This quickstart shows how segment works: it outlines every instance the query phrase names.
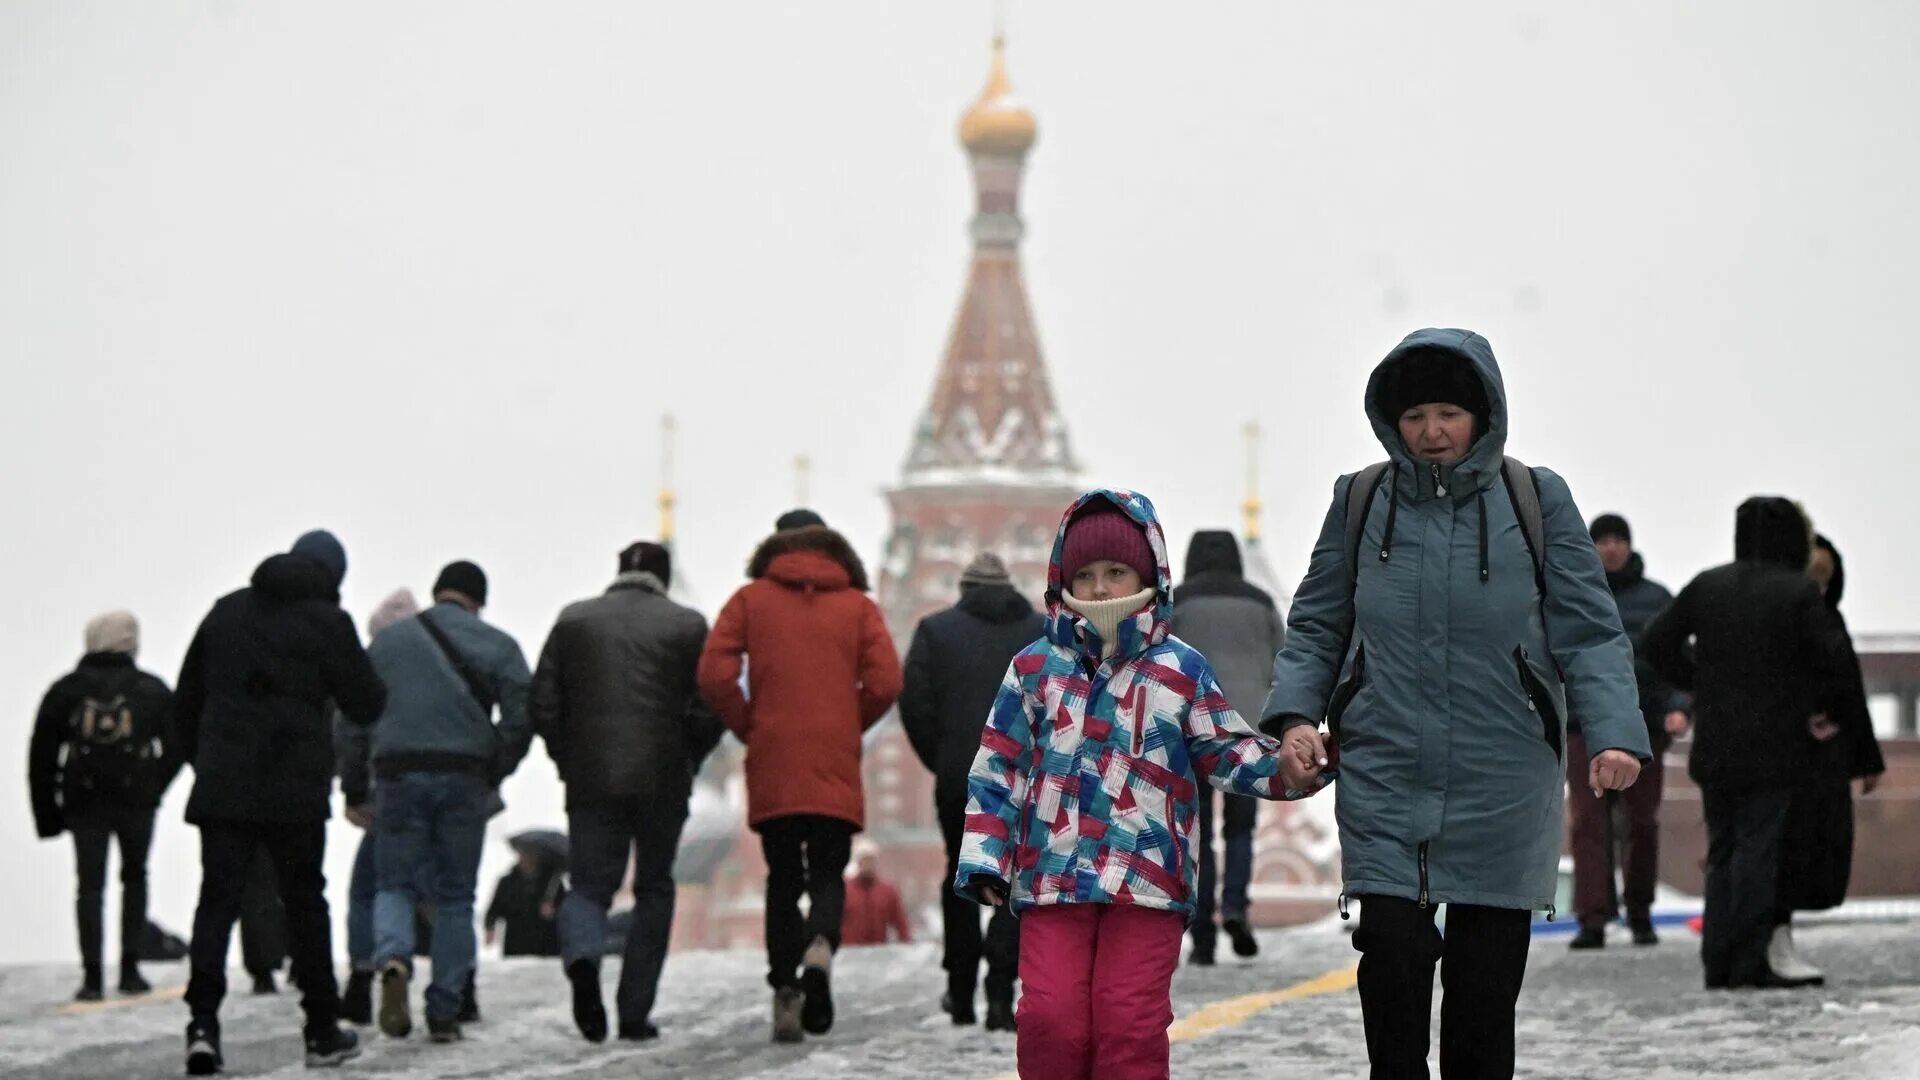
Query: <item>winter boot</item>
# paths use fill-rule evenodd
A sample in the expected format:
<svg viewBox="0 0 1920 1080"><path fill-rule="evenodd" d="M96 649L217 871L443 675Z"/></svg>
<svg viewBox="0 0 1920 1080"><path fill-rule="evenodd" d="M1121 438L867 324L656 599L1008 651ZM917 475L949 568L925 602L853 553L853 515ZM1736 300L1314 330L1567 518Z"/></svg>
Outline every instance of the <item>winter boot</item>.
<svg viewBox="0 0 1920 1080"><path fill-rule="evenodd" d="M350 974L342 996L340 1009L342 1018L349 1023L361 1026L372 1024L372 991L374 976L371 971L354 970Z"/></svg>
<svg viewBox="0 0 1920 1080"><path fill-rule="evenodd" d="M973 988L950 987L941 998L942 1011L947 1013L955 1026L969 1026L977 1023Z"/></svg>
<svg viewBox="0 0 1920 1080"><path fill-rule="evenodd" d="M1222 928L1230 938L1235 955L1244 958L1249 958L1259 955L1259 945L1244 914L1228 916L1222 920Z"/></svg>
<svg viewBox="0 0 1920 1080"><path fill-rule="evenodd" d="M595 1044L605 1042L608 1034L608 1019L602 998L598 970L589 959L575 960L566 970L572 987L572 1009L577 1028L586 1040Z"/></svg>
<svg viewBox="0 0 1920 1080"><path fill-rule="evenodd" d="M1768 948L1768 964L1772 971L1783 980L1802 985L1824 985L1824 973L1800 957L1794 944L1791 925L1780 925L1775 927Z"/></svg>
<svg viewBox="0 0 1920 1080"><path fill-rule="evenodd" d="M798 1043L804 1040L804 1029L802 1021L802 1013L807 1000L805 993L796 987L786 987L776 990L773 1003L773 1041L777 1043Z"/></svg>
<svg viewBox="0 0 1920 1080"><path fill-rule="evenodd" d="M102 966L98 964L89 964L83 966L83 983L80 989L76 992L74 1000L78 1002L98 1002L104 999L104 983Z"/></svg>
<svg viewBox="0 0 1920 1080"><path fill-rule="evenodd" d="M1016 1031L1014 1003L1012 997L990 994L988 998L985 1029L990 1032L1005 1032L1012 1033Z"/></svg>
<svg viewBox="0 0 1920 1080"><path fill-rule="evenodd" d="M431 1042L438 1044L446 1044L460 1041L463 1037L460 1020L454 1019L438 1019L428 1015L426 1020Z"/></svg>
<svg viewBox="0 0 1920 1080"><path fill-rule="evenodd" d="M461 1007L457 1018L462 1025L481 1023L481 1014L477 999L477 971L470 971L463 993Z"/></svg>
<svg viewBox="0 0 1920 1080"><path fill-rule="evenodd" d="M1572 950L1595 950L1604 948L1606 944L1606 934L1604 926L1583 925L1574 936L1569 946Z"/></svg>
<svg viewBox="0 0 1920 1080"><path fill-rule="evenodd" d="M1650 917L1646 916L1629 917L1629 926L1631 931L1633 943L1637 946L1653 946L1660 944L1660 939L1652 924Z"/></svg>
<svg viewBox="0 0 1920 1080"><path fill-rule="evenodd" d="M618 1028L618 1038L623 1041L642 1042L657 1040L660 1036L659 1028L650 1021L631 1022L621 1021Z"/></svg>
<svg viewBox="0 0 1920 1080"><path fill-rule="evenodd" d="M823 936L816 936L803 956L801 987L805 995L802 1023L806 1032L815 1035L823 1035L830 1031L834 1022L834 1008L831 994L830 975L833 956L832 944Z"/></svg>
<svg viewBox="0 0 1920 1080"><path fill-rule="evenodd" d="M1196 943L1189 954L1187 962L1191 965L1207 967L1215 965L1216 961L1214 950L1210 945L1204 947Z"/></svg>
<svg viewBox="0 0 1920 1080"><path fill-rule="evenodd" d="M309 1068L335 1067L360 1056L362 1051L358 1035L354 1031L332 1027L307 1034L305 1041L305 1065Z"/></svg>
<svg viewBox="0 0 1920 1080"><path fill-rule="evenodd" d="M411 1033L412 1027L410 1008L410 973L404 961L392 960L381 971L381 999L379 1013L379 1026L382 1033L391 1038L405 1038Z"/></svg>
<svg viewBox="0 0 1920 1080"><path fill-rule="evenodd" d="M186 1054L185 1065L186 1073L191 1076L210 1076L223 1072L224 1062L220 1047L219 1027L217 1021L195 1019L186 1029Z"/></svg>
<svg viewBox="0 0 1920 1080"><path fill-rule="evenodd" d="M143 978L136 961L127 960L122 963L118 988L123 995L142 995L152 992L152 985Z"/></svg>

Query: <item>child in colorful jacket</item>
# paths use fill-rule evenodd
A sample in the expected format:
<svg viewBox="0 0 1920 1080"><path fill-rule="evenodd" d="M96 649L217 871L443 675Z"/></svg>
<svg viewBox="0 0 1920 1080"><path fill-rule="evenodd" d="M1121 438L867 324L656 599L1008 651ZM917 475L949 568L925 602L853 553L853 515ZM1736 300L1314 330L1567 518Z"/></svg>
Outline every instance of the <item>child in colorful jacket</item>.
<svg viewBox="0 0 1920 1080"><path fill-rule="evenodd" d="M1226 702L1205 657L1170 634L1171 577L1162 529L1150 501L1134 492L1102 489L1083 494L1064 514L1049 569L1047 635L1016 656L997 696L970 775L966 829L953 888L978 903L1011 904L1022 916L1017 1058L1021 1075L1057 1080L1168 1077L1171 986L1187 921L1193 912L1198 783L1272 799L1303 797L1311 792L1288 791L1280 774L1280 743L1256 733Z"/></svg>

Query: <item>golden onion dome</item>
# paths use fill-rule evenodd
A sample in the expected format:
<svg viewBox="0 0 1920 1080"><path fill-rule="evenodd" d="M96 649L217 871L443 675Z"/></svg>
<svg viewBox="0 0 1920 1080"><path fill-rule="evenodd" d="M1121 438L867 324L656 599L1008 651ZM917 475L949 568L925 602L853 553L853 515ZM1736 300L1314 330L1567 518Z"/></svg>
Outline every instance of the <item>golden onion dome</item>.
<svg viewBox="0 0 1920 1080"><path fill-rule="evenodd" d="M971 151L1010 154L1023 153L1032 146L1037 136L1037 122L1032 112L1023 106L1014 95L1006 73L1004 55L1005 39L997 36L994 41L992 68L989 79L980 96L961 118L959 131L962 143Z"/></svg>

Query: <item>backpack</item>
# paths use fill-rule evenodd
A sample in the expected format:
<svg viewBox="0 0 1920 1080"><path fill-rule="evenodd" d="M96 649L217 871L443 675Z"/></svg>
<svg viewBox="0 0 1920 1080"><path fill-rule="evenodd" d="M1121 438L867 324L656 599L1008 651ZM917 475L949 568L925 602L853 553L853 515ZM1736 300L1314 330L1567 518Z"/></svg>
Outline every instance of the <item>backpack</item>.
<svg viewBox="0 0 1920 1080"><path fill-rule="evenodd" d="M70 788L90 792L131 792L139 785L145 769L158 757L153 739L136 741L133 711L125 694L102 695L84 694L70 713L66 757L63 768Z"/></svg>
<svg viewBox="0 0 1920 1080"><path fill-rule="evenodd" d="M1508 494L1528 547L1540 593L1544 597L1546 589L1544 522L1537 477L1532 469L1512 457L1504 457L1502 472ZM1374 496L1389 470L1390 462L1379 462L1354 474L1348 488L1345 511L1346 549L1349 572L1349 597L1357 586L1359 570L1359 551L1367 518Z"/></svg>

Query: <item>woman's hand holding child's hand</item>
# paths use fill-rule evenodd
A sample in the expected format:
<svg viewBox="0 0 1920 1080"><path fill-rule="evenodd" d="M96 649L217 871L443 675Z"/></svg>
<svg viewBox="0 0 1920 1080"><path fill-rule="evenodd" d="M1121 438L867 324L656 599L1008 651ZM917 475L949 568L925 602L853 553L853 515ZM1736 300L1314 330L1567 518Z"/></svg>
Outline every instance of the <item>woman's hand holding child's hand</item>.
<svg viewBox="0 0 1920 1080"><path fill-rule="evenodd" d="M1327 764L1326 751L1320 734L1314 726L1302 724L1288 729L1282 736L1283 753L1281 759L1282 773L1290 789L1299 791L1310 790L1320 772Z"/></svg>

